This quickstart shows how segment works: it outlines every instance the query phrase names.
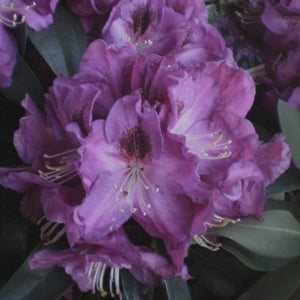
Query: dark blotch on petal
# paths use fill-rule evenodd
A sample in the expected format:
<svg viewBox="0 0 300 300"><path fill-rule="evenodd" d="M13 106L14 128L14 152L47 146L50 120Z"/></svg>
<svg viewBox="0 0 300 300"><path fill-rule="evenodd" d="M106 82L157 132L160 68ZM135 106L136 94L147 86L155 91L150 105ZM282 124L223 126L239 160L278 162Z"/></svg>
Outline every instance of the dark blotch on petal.
<svg viewBox="0 0 300 300"><path fill-rule="evenodd" d="M129 129L123 132L119 145L120 147L120 152L125 158L129 157L137 159L144 159L146 156L151 150L151 145L149 136L142 130L140 126L136 126L134 127Z"/></svg>
<svg viewBox="0 0 300 300"><path fill-rule="evenodd" d="M143 35L146 31L153 19L153 13L151 9L149 7L149 3L144 7L138 7L137 10L135 10L132 17L133 19L134 32L139 35Z"/></svg>
<svg viewBox="0 0 300 300"><path fill-rule="evenodd" d="M75 112L73 116L72 117L72 121L77 123L82 132L85 136L88 135L88 130L86 128L84 120L84 111L83 109L78 112Z"/></svg>

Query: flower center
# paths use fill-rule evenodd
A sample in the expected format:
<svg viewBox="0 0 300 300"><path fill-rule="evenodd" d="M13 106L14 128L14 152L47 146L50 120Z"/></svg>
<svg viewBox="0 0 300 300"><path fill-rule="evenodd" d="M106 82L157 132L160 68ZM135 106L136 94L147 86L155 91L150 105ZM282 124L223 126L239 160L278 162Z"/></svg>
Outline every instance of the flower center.
<svg viewBox="0 0 300 300"><path fill-rule="evenodd" d="M42 156L46 159L45 164L45 168L47 171L38 170L38 174L44 179L62 184L67 182L76 177L77 173L75 168L74 163L78 157L77 149L73 149L52 155L45 154Z"/></svg>
<svg viewBox="0 0 300 300"><path fill-rule="evenodd" d="M125 200L129 200L131 204L131 212L134 213L137 211L137 208L133 206L133 198L132 196L134 192L137 197L139 205L143 215L145 216L147 215L146 210L151 208L151 204L146 200L148 196L147 191L151 190L157 193L159 192L159 188L150 183L148 179L144 173L144 168L137 166L130 166L128 165L125 170L121 175L117 183L114 184L114 188L116 189L116 194L114 199L116 202L120 200L120 196ZM119 212L123 213L124 209L121 207Z"/></svg>
<svg viewBox="0 0 300 300"><path fill-rule="evenodd" d="M149 136L144 132L140 126L135 126L125 131L124 131L120 140L119 145L119 149L122 156L127 159L133 158L135 161L140 160L142 160L150 153L151 149L151 145Z"/></svg>
<svg viewBox="0 0 300 300"><path fill-rule="evenodd" d="M228 148L228 147L233 141L229 140L222 142L224 135L223 130L219 130L214 132L206 134L200 135L189 134L185 137L187 137L187 145L192 151L200 156L200 158L205 159L214 160L226 158L230 157L232 153L231 151L220 152L220 150L224 150Z"/></svg>
<svg viewBox="0 0 300 300"><path fill-rule="evenodd" d="M32 4L31 5L27 5L20 7L16 7L13 1L10 1L10 5L8 7L4 4L0 5L0 23L1 23L6 26L11 27L15 27L20 24L24 23L26 18L21 14L25 11L36 6L36 2L32 2Z"/></svg>
<svg viewBox="0 0 300 300"><path fill-rule="evenodd" d="M100 262L92 262L90 265L88 273L88 278L89 280L92 284L92 290L95 294L96 290L100 292L101 296L102 297L106 297L107 293L104 288L104 278L107 268L109 268L106 263ZM121 300L122 298L122 294L120 290L120 274L119 276L120 268L118 267L112 267L111 269L110 267L109 285L109 289L111 297L118 295L119 299ZM115 294L113 291L113 284L115 287Z"/></svg>

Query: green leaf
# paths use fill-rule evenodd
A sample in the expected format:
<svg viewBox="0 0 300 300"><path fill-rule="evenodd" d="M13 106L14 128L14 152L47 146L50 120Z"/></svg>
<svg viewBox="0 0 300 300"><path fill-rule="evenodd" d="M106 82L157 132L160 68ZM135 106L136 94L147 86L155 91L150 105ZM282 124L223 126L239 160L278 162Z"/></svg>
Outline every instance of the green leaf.
<svg viewBox="0 0 300 300"><path fill-rule="evenodd" d="M180 300L184 299L187 300L191 300L190 292L187 283L180 277L175 277L177 278L172 278L165 280L165 284L167 293L169 300Z"/></svg>
<svg viewBox="0 0 300 300"><path fill-rule="evenodd" d="M73 15L61 5L59 5L54 16L54 23L47 28L39 32L36 32L32 30L28 30L28 36L37 49L54 72L57 75L63 74L71 76L78 72L80 63L87 46L86 35L81 23L79 19Z"/></svg>
<svg viewBox="0 0 300 300"><path fill-rule="evenodd" d="M268 199L266 203L265 204L264 210L287 210L291 212L296 219L300 222L300 205L294 202L288 201L281 201Z"/></svg>
<svg viewBox="0 0 300 300"><path fill-rule="evenodd" d="M19 103L25 98L25 94L28 93L38 106L42 106L44 98L44 91L40 82L34 73L21 56L18 56L12 79L12 83L11 86L5 89L0 89L0 93L6 98Z"/></svg>
<svg viewBox="0 0 300 300"><path fill-rule="evenodd" d="M138 294L146 294L148 288L137 281L127 270L123 269L121 272L121 279L123 288L123 292L127 300L140 300L140 295Z"/></svg>
<svg viewBox="0 0 300 300"><path fill-rule="evenodd" d="M286 259L297 257L300 253L300 225L290 212L283 210L272 210L264 212L264 222L253 218L246 218L236 224L230 224L222 228L213 228L208 232L223 236L233 240L250 251L263 256Z"/></svg>
<svg viewBox="0 0 300 300"><path fill-rule="evenodd" d="M266 193L268 197L270 197L279 193L288 192L295 190L300 189L300 171L295 169L289 169L276 180L273 184L269 185L266 189Z"/></svg>
<svg viewBox="0 0 300 300"><path fill-rule="evenodd" d="M63 268L57 267L56 266L40 269L30 269L28 263L29 259L27 259L15 274L11 278L0 291L0 299L11 300L30 300L37 299L50 300L57 299L73 286L74 282L72 280L70 276L65 273Z"/></svg>
<svg viewBox="0 0 300 300"><path fill-rule="evenodd" d="M268 299L277 300L293 300L299 299L300 293L300 259L297 259L277 271L271 272L265 275L259 280L248 290L238 299L240 300L264 300Z"/></svg>
<svg viewBox="0 0 300 300"><path fill-rule="evenodd" d="M300 125L300 110L286 102L279 99L278 107L278 111L279 119L282 131L286 135L286 139L291 149L292 153L292 157L294 162L298 169L300 169L300 129L299 131Z"/></svg>
<svg viewBox="0 0 300 300"><path fill-rule="evenodd" d="M222 242L222 248L229 252L241 261L248 267L254 270L261 271L272 271L276 270L280 268L292 260L290 259L282 259L267 257L260 255L254 253L241 246L233 241L229 239L223 239Z"/></svg>

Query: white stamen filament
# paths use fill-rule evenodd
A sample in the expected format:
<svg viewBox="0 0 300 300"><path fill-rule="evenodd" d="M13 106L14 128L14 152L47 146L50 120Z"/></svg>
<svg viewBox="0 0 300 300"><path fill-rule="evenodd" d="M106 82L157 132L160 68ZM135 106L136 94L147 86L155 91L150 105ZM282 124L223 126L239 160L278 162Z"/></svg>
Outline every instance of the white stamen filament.
<svg viewBox="0 0 300 300"><path fill-rule="evenodd" d="M205 224L209 227L211 228L216 227L223 227L229 224L229 223L234 224L235 224L240 221L240 219L236 219L224 218L215 214L214 217L213 222L206 222Z"/></svg>
<svg viewBox="0 0 300 300"><path fill-rule="evenodd" d="M96 291L100 291L101 297L106 297L107 293L104 287L104 279L107 268L109 268L106 263L100 262L92 262L90 265L88 272L88 278L89 280L92 284L92 292L96 294ZM118 267L114 267L110 269L109 284L109 291L111 296L114 297L116 293L117 296L118 294L119 299L122 300L122 295L120 290L120 286L119 277L120 276ZM113 283L115 287L115 294L113 291Z"/></svg>
<svg viewBox="0 0 300 300"><path fill-rule="evenodd" d="M138 198L140 203L139 207L141 210L143 215L146 216L147 214L143 208L147 209L151 209L151 204L146 202L145 199L146 198L145 191L152 190L158 193L159 192L159 188L152 185L144 173L142 168L136 166L130 167L132 166L127 166L120 176L117 182L113 186L117 191L114 197L114 201L119 201L121 195L124 200L129 200L131 205L131 212L134 213L137 211L137 207L133 207L133 200L131 196L133 188L135 187L138 194ZM121 205L120 211L121 213L125 212Z"/></svg>
<svg viewBox="0 0 300 300"><path fill-rule="evenodd" d="M227 158L231 156L232 152L230 151L221 152L215 155L213 154L208 154L207 151L210 151L223 150L227 149L230 144L232 144L232 140L228 140L226 141L221 143L222 139L223 141L224 134L222 130L219 130L214 132L202 135L192 135L194 134L187 135L187 143L188 147L190 147L192 151L196 152L202 159L215 160L220 159ZM204 139L208 139L213 141L204 142L204 143L198 142Z"/></svg>
<svg viewBox="0 0 300 300"><path fill-rule="evenodd" d="M201 234L193 236L196 242L201 246L215 252L216 251L218 251L222 245L221 243L218 243L211 240L206 237L205 236L204 234Z"/></svg>
<svg viewBox="0 0 300 300"><path fill-rule="evenodd" d="M4 24L6 26L11 27L15 27L25 22L26 19L25 16L21 16L19 20L18 19L18 14L22 15L23 12L36 6L36 2L32 2L32 4L21 7L17 7L15 6L13 1L10 1L10 6L7 6L3 4L0 7L0 23ZM5 13L13 13L12 17L9 18L3 14L7 14Z"/></svg>
<svg viewBox="0 0 300 300"><path fill-rule="evenodd" d="M47 245L49 245L54 243L57 241L65 234L66 230L64 226L63 225L63 224L50 221L46 221L46 223L41 227L40 232L40 238L44 243L42 244ZM45 219L47 218L43 217L37 222L38 227ZM63 226L60 230L58 230L59 228L59 226Z"/></svg>
<svg viewBox="0 0 300 300"><path fill-rule="evenodd" d="M38 174L44 179L62 184L76 177L77 175L76 169L74 167L73 162L78 158L77 149L73 149L67 151L52 155L44 154L43 157L50 160L45 161L45 166L48 171L38 170ZM50 161L56 159L60 160L52 162Z"/></svg>

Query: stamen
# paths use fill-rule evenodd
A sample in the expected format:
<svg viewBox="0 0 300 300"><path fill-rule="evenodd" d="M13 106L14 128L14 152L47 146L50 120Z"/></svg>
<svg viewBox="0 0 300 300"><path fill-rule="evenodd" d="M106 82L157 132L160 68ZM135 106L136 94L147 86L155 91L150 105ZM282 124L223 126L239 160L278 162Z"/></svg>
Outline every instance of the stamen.
<svg viewBox="0 0 300 300"><path fill-rule="evenodd" d="M149 47L153 46L153 41L150 39L146 40L144 40L140 42L136 42L135 45L137 49L146 48L144 47Z"/></svg>
<svg viewBox="0 0 300 300"><path fill-rule="evenodd" d="M133 167L127 166L120 176L117 182L113 186L116 191L116 195L114 195L114 201L118 202L120 198L120 195L123 196L123 200L130 201L131 207L131 212L135 214L138 209L135 207L133 207L133 200L131 196L134 188L138 194L137 200L139 198L140 208L144 217L148 213L142 208L151 209L151 204L146 202L145 199L146 197L145 192L151 190L157 193L160 191L158 187L150 183L150 182L144 173L143 168L135 166ZM120 212L123 213L125 212L122 206L120 208Z"/></svg>
<svg viewBox="0 0 300 300"><path fill-rule="evenodd" d="M196 242L201 246L215 252L216 251L218 251L222 245L221 243L217 243L209 239L203 234L201 234L193 236Z"/></svg>
<svg viewBox="0 0 300 300"><path fill-rule="evenodd" d="M22 15L23 12L28 10L36 6L36 2L32 2L32 4L21 7L17 7L15 6L13 1L10 1L10 6L5 6L7 5L3 4L0 6L0 23L4 24L5 26L12 27L16 27L16 26L24 23L26 19L25 16L18 17L18 15ZM9 14L7 15L9 16L5 16L5 14ZM12 12L12 16L10 14L11 14Z"/></svg>
<svg viewBox="0 0 300 300"><path fill-rule="evenodd" d="M236 223L240 222L240 219L234 219L224 218L215 214L214 217L213 222L206 222L205 224L209 227L211 228L216 227L224 227L230 223L232 224L236 224Z"/></svg>
<svg viewBox="0 0 300 300"><path fill-rule="evenodd" d="M66 230L63 224L50 221L46 221L44 225L41 227L40 231L40 238L44 243L42 244L46 245L49 245L54 243L57 241L65 234ZM40 226L42 222L46 220L46 217L42 217L37 223L38 226Z"/></svg>
<svg viewBox="0 0 300 300"><path fill-rule="evenodd" d="M114 297L114 294L112 290L112 286L114 279L114 270L116 269L112 268L110 269L110 273L109 288L111 297Z"/></svg>
<svg viewBox="0 0 300 300"><path fill-rule="evenodd" d="M199 158L213 160L227 158L231 156L232 152L230 151L222 152L215 155L209 154L206 152L209 151L224 150L228 148L228 146L233 143L232 142L231 140L227 140L226 142L220 143L222 140L224 136L224 132L221 130L219 130L214 132L202 135L187 135L187 145L201 157ZM206 139L213 140L205 143L200 143L199 140L204 140L202 139Z"/></svg>
<svg viewBox="0 0 300 300"><path fill-rule="evenodd" d="M108 267L106 263L100 262L91 262L88 272L88 278L89 280L92 284L92 292L96 294L96 291L100 291L101 297L106 297L107 293L104 287L104 279L106 271ZM122 300L122 295L120 290L119 277L120 277L119 273L119 269L118 267L114 268L114 267L110 269L109 286L109 290L111 297L118 295L120 300ZM113 283L115 287L115 294L113 291Z"/></svg>
<svg viewBox="0 0 300 300"><path fill-rule="evenodd" d="M44 179L62 184L69 181L77 176L77 172L75 168L73 163L78 157L77 149L73 149L52 155L44 154L43 157L50 160L45 161L45 169L50 170L45 172L41 170L38 170L38 174Z"/></svg>

